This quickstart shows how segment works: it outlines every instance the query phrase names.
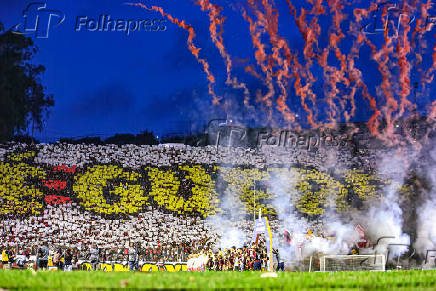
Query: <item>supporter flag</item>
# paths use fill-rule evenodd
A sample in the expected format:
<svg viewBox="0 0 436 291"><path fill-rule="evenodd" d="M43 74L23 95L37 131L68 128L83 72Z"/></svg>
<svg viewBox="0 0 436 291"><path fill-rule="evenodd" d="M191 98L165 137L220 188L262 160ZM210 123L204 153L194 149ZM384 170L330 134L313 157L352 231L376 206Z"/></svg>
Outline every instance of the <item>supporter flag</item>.
<svg viewBox="0 0 436 291"><path fill-rule="evenodd" d="M292 240L292 237L289 231L285 230L284 233L284 241L285 245L287 245L291 244Z"/></svg>
<svg viewBox="0 0 436 291"><path fill-rule="evenodd" d="M365 234L364 230L360 225L356 225L355 228L356 230L359 234L360 238L365 238Z"/></svg>
<svg viewBox="0 0 436 291"><path fill-rule="evenodd" d="M359 248L363 248L367 247L367 240L365 238L365 234L364 230L360 225L356 225L355 228L359 235L359 239L356 243Z"/></svg>
<svg viewBox="0 0 436 291"><path fill-rule="evenodd" d="M313 233L309 228L306 235L306 239L308 240L312 239L313 235Z"/></svg>

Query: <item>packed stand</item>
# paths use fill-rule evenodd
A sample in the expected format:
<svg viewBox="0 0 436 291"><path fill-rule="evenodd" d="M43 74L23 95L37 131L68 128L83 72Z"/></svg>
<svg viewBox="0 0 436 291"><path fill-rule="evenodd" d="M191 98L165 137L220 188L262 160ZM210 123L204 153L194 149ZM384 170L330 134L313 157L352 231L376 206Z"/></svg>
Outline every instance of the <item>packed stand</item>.
<svg viewBox="0 0 436 291"><path fill-rule="evenodd" d="M264 215L269 215L273 230L280 229L271 201L274 197L267 185L276 172L294 171L300 180L297 186L302 195L297 207L301 215L319 215L323 210L322 205L328 201L327 193L338 192L335 202L338 207L347 208L344 204L345 183L353 184L355 194L364 199L376 191L375 177L358 170L348 170L339 181L320 169L329 169L327 159L336 160L327 153L306 152L291 148L263 148L258 151L252 149L219 147L157 146L75 145L58 143L33 145L11 144L0 146L0 215L2 222L0 233L2 247L10 253L10 257L21 262L23 257L36 256L41 245L48 244L50 255L68 250L76 262L86 259L87 246L93 245L103 253L104 260L126 259L126 250L132 242L138 250L138 257L143 261L185 261L192 250L208 245L211 249L219 247L223 232L210 217L224 217L221 199L223 195L238 195L238 210L241 214L235 225L244 233L245 239L250 237L252 229L252 213L261 208ZM290 165L305 165L301 168L290 169Z"/></svg>

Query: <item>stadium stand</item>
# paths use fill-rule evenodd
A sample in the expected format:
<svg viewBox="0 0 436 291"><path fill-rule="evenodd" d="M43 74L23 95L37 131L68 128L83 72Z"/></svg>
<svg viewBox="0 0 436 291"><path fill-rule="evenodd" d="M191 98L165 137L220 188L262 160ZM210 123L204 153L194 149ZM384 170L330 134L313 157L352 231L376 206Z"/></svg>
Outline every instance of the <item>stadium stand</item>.
<svg viewBox="0 0 436 291"><path fill-rule="evenodd" d="M62 247L83 249L94 243L98 248L117 249L127 248L131 242L151 253L169 248L165 259L180 260L198 247L216 245L222 233L207 217L223 214L220 204L223 193L236 193L241 201L239 210L245 216L235 225L244 230L248 239L252 230L252 212L260 208L270 217L272 228L276 230L280 229L272 202L275 196L268 186L277 173L291 171L296 175L297 188L301 195L296 204L298 213L307 217L323 214L325 207L335 207L337 211L343 211L354 205L348 201L358 199L363 200L377 195L378 189L386 183L365 169L371 169L371 162L376 158L366 155L351 158L350 150L344 149L334 157L321 150L314 152L304 152L291 148L270 148L254 149L206 146L198 147L179 145L161 146L67 144L63 143L29 145L12 143L0 146L0 212L2 223L0 234L2 244L12 248L33 249L42 241L48 242L52 248ZM331 200L329 195L334 195L335 199ZM333 168L333 164L342 166Z"/></svg>

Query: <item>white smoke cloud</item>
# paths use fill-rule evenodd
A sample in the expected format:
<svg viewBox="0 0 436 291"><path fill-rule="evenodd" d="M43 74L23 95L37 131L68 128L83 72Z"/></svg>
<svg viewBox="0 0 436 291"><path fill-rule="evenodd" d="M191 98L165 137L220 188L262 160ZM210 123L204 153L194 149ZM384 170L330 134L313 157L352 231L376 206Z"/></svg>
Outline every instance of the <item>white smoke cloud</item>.
<svg viewBox="0 0 436 291"><path fill-rule="evenodd" d="M411 164L415 159L418 152L403 150L386 154L385 151L378 160L377 174L381 178L391 181L383 190L380 197L366 201L367 210L354 211L340 215L331 211L322 216L319 221L313 222L303 218L299 215L296 206L300 196L297 185L300 173L291 168L273 173L266 185L269 192L273 193L275 197L272 202L278 216L280 226L277 233L273 233L273 242L275 246L280 248L280 254L286 262L294 263L314 253L333 254L348 254L354 243L360 238L360 233L354 228L358 223L364 227L366 238L375 244L380 237L393 237L380 240L375 250L378 254L385 254L389 251L391 258L399 256L407 252L408 247L400 246L389 246L389 244L410 244L410 236L403 231L403 211L400 206L402 201L398 191L404 183ZM218 230L221 238L217 246L225 249L233 246L240 247L247 243L249 236L237 222L241 220L244 215L241 211L243 207L239 199L240 193L235 193L228 190L223 194L220 206L226 213L208 218L208 222L213 224L214 228ZM422 244L424 248L436 246L436 228L431 223L436 217L436 194L434 199L427 202L422 208L418 230L420 234L416 245ZM335 153L328 156L328 161L322 166L334 169L340 167L337 157L340 153ZM280 245L284 229L291 233L293 242L291 247L284 247ZM331 192L329 204L334 205L335 198ZM306 235L309 229L316 235L310 237ZM436 157L436 153L432 154Z"/></svg>
<svg viewBox="0 0 436 291"><path fill-rule="evenodd" d="M215 246L222 249L234 247L240 248L247 243L247 233L245 233L243 229L244 221L243 205L239 197L241 193L236 193L227 189L220 196L220 202L219 207L223 212L220 214L210 216L206 219L206 223L211 226L213 230L217 233L219 240Z"/></svg>
<svg viewBox="0 0 436 291"><path fill-rule="evenodd" d="M295 205L300 197L296 188L298 173L291 169L273 177L270 183L270 191L276 195L273 205L277 211L282 228L287 230L293 235L294 246L280 251L285 259L291 260L301 259L315 253L322 253L327 255L348 254L354 243L360 238L360 233L354 228L358 224L364 225L366 235L375 243L380 237L394 237L390 239L382 239L374 250L378 253L385 254L389 251L392 257L396 257L406 252L409 247L401 246L387 246L391 244L410 244L410 236L403 231L403 212L400 206L400 199L398 191L404 183L410 163L414 159L415 153L406 155L399 153L386 155L379 159L378 174L392 182L383 189L382 198L368 201L368 211L354 211L347 214L339 215L331 210L320 218L322 230L313 229L315 225L297 216ZM328 167L338 167L337 154L329 154ZM306 234L310 228L316 235L309 238ZM334 205L335 197L329 196L329 205ZM294 247L298 244L302 245L301 253Z"/></svg>
<svg viewBox="0 0 436 291"><path fill-rule="evenodd" d="M417 213L417 238L415 242L414 246L418 253L422 255L426 255L427 250L432 250L436 248L436 224L434 223L436 220L436 149L429 152L429 163L422 174L426 177L430 184L430 190L424 195L426 199L423 201L422 205L418 208Z"/></svg>
<svg viewBox="0 0 436 291"><path fill-rule="evenodd" d="M404 184L408 169L414 154L406 154L404 147L403 149L383 156L379 159L378 169L377 173L381 176L391 181L383 190L383 196L379 199L367 201L370 205L368 212L359 218L366 227L369 238L375 243L380 237L393 237L389 238L381 239L375 249L377 253L387 254L388 250L393 257L399 256L408 251L408 247L398 246L387 246L390 244L410 244L410 239L409 235L403 232L403 212L400 206L399 188Z"/></svg>
<svg viewBox="0 0 436 291"><path fill-rule="evenodd" d="M429 200L424 203L418 210L417 229L417 238L414 245L415 248L419 254L424 255L426 254L427 250L434 250L436 247L436 226L435 222L436 218L436 200Z"/></svg>
<svg viewBox="0 0 436 291"><path fill-rule="evenodd" d="M295 187L298 173L291 169L273 175L269 182L269 191L274 193L275 197L272 202L272 204L276 211L280 222L279 233L273 236L273 242L276 248L280 239L280 234L283 234L285 230L292 233L294 245L303 240L308 229L308 223L305 219L297 218L295 210L295 203L298 198L298 193ZM301 255L298 251L296 247L287 247L279 245L279 251L285 262L292 263L299 260Z"/></svg>
<svg viewBox="0 0 436 291"><path fill-rule="evenodd" d="M294 170L290 169L272 177L270 189L276 196L272 203L276 210L283 230L285 229L291 233L292 237L292 245L289 247L284 246L280 248L280 253L286 261L292 264L315 253L332 254L348 254L350 247L359 237L352 224L344 223L338 215L333 213L328 213L322 217L323 230L317 229L316 224L319 228L319 222L315 223L311 223L305 219L297 216L296 209L296 203L300 197L296 187L299 174ZM329 239L321 236L323 231L329 234L334 234L334 238ZM317 235L311 236L306 235L309 229Z"/></svg>

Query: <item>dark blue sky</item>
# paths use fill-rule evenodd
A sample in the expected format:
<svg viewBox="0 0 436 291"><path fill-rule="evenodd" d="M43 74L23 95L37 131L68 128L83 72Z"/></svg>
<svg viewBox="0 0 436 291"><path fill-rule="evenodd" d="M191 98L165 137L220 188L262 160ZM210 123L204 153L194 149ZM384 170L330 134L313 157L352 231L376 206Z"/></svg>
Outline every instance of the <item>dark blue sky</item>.
<svg viewBox="0 0 436 291"><path fill-rule="evenodd" d="M48 39L35 38L35 44L40 48L33 62L43 64L47 69L43 77L43 83L49 93L54 93L56 106L52 108L44 131L38 136L43 140L61 136L80 136L90 134L102 134L106 136L118 132L130 132L135 133L148 128L159 134L176 128L178 121L189 121L191 105L193 100L189 94L193 94L192 90L196 89L199 99L208 100L208 96L204 93L206 82L199 66L186 47L186 33L174 25L167 23L167 30L162 32L135 32L128 36L123 32L101 32L75 31L76 17L81 15L99 19L99 15L106 14L115 19L135 19L162 18L156 13L124 5L124 1L113 0L105 1L48 1L46 7L63 11L66 16L65 22L59 26L51 29ZM1 1L0 19L7 29L22 21L22 12L30 1ZM200 23L207 20L202 13L190 12L197 10L191 3L177 3L177 10L181 15L189 14L192 23ZM160 1L164 4L171 1Z"/></svg>
<svg viewBox="0 0 436 291"><path fill-rule="evenodd" d="M192 126L201 126L211 118L226 117L222 111L211 106L211 98L207 93L207 82L201 67L186 47L187 32L166 21L167 31L151 32L133 32L128 36L123 32L103 32L75 31L77 16L97 19L101 14L110 15L112 19L162 19L159 13L125 5L125 1L115 0L96 1L84 0L46 0L47 8L59 10L65 13L65 23L51 28L47 39L35 38L35 44L40 48L33 61L47 67L42 80L47 92L54 94L56 104L51 110L43 132L36 135L41 141L52 141L60 137L95 135L107 136L117 133L136 133L148 128L159 135L169 132L186 131ZM224 95L238 100L242 99L241 92L233 91L224 85L225 77L225 66L208 34L209 18L192 1L170 0L144 1L148 5L154 4L164 7L166 11L192 24L197 33L196 44L202 48L200 55L208 60L217 79L216 91L220 95ZM245 62L253 63L253 47L246 22L241 16L240 9L245 1L221 1L215 2L225 7L223 13L227 18L224 28L224 41L233 58L236 73L249 85L252 94L263 85L243 72ZM290 48L301 49L304 43L284 1L276 1L280 16L280 34L289 40ZM28 4L36 1L10 0L1 0L0 19L7 29L23 21L22 12ZM360 64L363 70L375 73L365 75L366 81L375 96L375 85L378 81L376 64L363 59ZM365 101L358 101L362 109L357 118L365 120L369 115ZM369 49L363 49L361 54L369 60ZM314 69L315 76L322 78L322 71ZM315 89L321 94L322 85ZM327 41L323 35L319 42ZM362 4L364 8L370 5Z"/></svg>

